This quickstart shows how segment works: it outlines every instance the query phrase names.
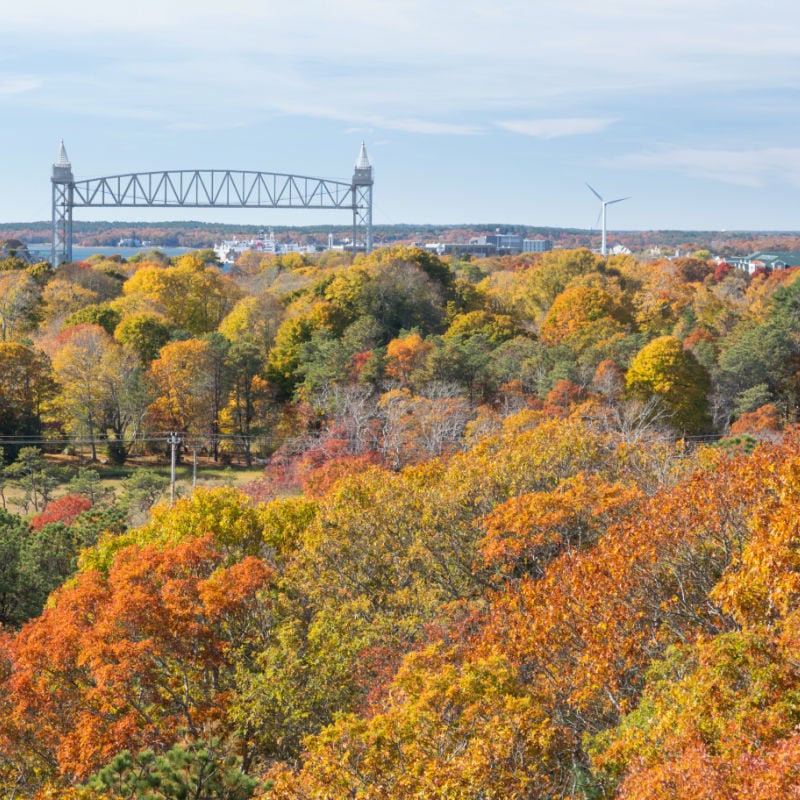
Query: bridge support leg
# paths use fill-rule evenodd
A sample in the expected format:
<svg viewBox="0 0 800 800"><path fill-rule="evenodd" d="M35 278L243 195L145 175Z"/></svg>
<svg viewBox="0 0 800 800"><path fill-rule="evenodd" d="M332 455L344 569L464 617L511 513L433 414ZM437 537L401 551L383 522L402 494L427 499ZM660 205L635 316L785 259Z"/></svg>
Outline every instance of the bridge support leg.
<svg viewBox="0 0 800 800"><path fill-rule="evenodd" d="M372 233L372 184L365 186L353 186L353 253L357 253L359 233L363 236L364 247L367 254L373 250Z"/></svg>
<svg viewBox="0 0 800 800"><path fill-rule="evenodd" d="M72 201L72 185L53 182L52 189L52 242L51 261L54 268L64 261L72 261L73 212Z"/></svg>

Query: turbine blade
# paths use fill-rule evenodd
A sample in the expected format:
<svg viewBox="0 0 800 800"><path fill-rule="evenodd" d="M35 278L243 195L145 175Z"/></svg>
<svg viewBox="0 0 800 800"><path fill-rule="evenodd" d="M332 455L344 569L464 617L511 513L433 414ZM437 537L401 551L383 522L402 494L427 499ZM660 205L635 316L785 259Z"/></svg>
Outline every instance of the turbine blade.
<svg viewBox="0 0 800 800"><path fill-rule="evenodd" d="M606 202L606 205L608 205L621 202L628 199L631 199L630 195L629 197L625 197Z"/></svg>
<svg viewBox="0 0 800 800"><path fill-rule="evenodd" d="M586 185L593 194L602 202L603 202L603 198L602 197L592 186L587 183L586 184Z"/></svg>

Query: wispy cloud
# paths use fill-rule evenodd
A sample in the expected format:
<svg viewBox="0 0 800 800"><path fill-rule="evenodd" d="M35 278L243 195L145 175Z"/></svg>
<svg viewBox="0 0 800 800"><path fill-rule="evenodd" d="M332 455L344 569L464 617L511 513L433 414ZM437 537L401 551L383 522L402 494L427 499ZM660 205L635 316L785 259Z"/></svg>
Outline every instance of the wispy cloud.
<svg viewBox="0 0 800 800"><path fill-rule="evenodd" d="M572 117L568 118L532 119L527 120L499 121L495 123L500 127L519 134L546 139L585 134L595 133L606 129L615 120L608 118L591 118Z"/></svg>
<svg viewBox="0 0 800 800"><path fill-rule="evenodd" d="M732 184L758 188L776 180L800 186L800 148L773 148L732 150L716 149L675 148L658 152L627 155L607 162L607 166L637 169L655 169L682 173L689 176L709 179Z"/></svg>
<svg viewBox="0 0 800 800"><path fill-rule="evenodd" d="M430 120L411 118L387 118L373 119L374 126L392 130L431 135L446 135L469 136L482 133L482 127L472 124L461 124L447 123Z"/></svg>
<svg viewBox="0 0 800 800"><path fill-rule="evenodd" d="M235 80L274 59L295 84L295 93L310 93L323 84L331 97L341 97L353 85L364 87L373 75L381 111L390 117L389 107L404 108L408 117L427 117L426 109L434 105L442 117L449 107L457 114L490 107L500 94L509 124L520 126L548 96L605 90L697 89L698 83L730 87L796 84L800 77L800 61L792 57L800 47L800 6L785 4L781 14L765 17L761 8L747 0L660 0L656 3L622 0L599 4L590 0L568 0L544 5L516 0L463 0L456 15L446 0L303 0L299 3L254 3L250 0L227 0L224 6L211 0L138 0L136 14L120 15L117 5L100 0L74 0L65 16L60 0L30 0L4 8L3 25L10 38L47 40L51 52L62 49L105 56L107 65L133 52L141 65L170 59L181 68L210 46L209 67ZM188 86L192 77L185 67L175 79ZM531 47L530 30L547 30ZM530 130L528 136L571 135ZM267 97L276 90L272 82L260 88ZM693 25L685 24L690 11Z"/></svg>
<svg viewBox="0 0 800 800"><path fill-rule="evenodd" d="M0 95L21 94L39 89L44 84L41 79L34 77L18 75L6 75L0 74Z"/></svg>
<svg viewBox="0 0 800 800"><path fill-rule="evenodd" d="M174 122L166 125L166 129L172 131L186 131L190 132L234 130L245 127L244 122L234 122L228 123L224 122L195 122L186 121L182 122Z"/></svg>

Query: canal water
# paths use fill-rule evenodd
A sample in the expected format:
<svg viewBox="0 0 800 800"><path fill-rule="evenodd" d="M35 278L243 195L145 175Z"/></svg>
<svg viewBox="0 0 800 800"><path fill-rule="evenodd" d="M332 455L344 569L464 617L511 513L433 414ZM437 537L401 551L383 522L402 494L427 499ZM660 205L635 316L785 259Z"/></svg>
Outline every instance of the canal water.
<svg viewBox="0 0 800 800"><path fill-rule="evenodd" d="M157 250L170 257L182 255L196 248L178 247L160 247L156 246L138 247L89 247L73 246L73 260L80 261L88 259L91 255L100 254L105 256L120 255L124 258L128 259L139 253L148 253L153 250ZM29 250L35 260L50 260L51 252L49 247L45 248L41 245L30 245Z"/></svg>

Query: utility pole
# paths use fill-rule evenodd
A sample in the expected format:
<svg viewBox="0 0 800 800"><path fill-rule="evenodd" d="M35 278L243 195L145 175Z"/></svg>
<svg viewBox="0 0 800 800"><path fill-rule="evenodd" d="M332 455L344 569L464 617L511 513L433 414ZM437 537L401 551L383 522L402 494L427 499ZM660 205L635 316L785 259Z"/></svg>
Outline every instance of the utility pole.
<svg viewBox="0 0 800 800"><path fill-rule="evenodd" d="M176 432L170 432L166 440L171 447L171 477L170 500L170 505L174 506L175 496L177 448L181 441L180 435Z"/></svg>

